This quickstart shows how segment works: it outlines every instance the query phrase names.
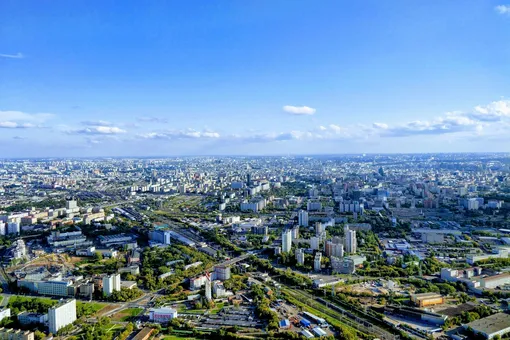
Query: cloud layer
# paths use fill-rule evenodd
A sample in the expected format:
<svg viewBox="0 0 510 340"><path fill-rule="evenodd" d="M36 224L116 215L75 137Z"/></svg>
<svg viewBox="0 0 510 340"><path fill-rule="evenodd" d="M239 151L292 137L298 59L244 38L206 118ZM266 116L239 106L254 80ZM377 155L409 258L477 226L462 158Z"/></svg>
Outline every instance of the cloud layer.
<svg viewBox="0 0 510 340"><path fill-rule="evenodd" d="M510 5L499 5L495 7L496 12L503 15L510 15Z"/></svg>
<svg viewBox="0 0 510 340"><path fill-rule="evenodd" d="M23 59L24 57L24 55L23 54L18 52L17 54L0 54L0 57L14 59Z"/></svg>
<svg viewBox="0 0 510 340"><path fill-rule="evenodd" d="M288 113L296 115L311 115L315 114L316 110L317 109L306 106L293 106L287 105L283 107L283 110Z"/></svg>

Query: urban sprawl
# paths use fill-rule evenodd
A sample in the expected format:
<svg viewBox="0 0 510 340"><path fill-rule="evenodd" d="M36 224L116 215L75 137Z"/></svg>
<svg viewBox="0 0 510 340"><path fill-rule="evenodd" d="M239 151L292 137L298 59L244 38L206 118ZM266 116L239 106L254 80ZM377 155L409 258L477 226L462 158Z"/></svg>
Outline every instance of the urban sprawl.
<svg viewBox="0 0 510 340"><path fill-rule="evenodd" d="M510 154L410 154L406 155L368 155L260 157L189 157L150 159L44 159L4 160L0 162L0 245L1 265L0 339L28 340L39 339L294 339L498 339L510 337Z"/></svg>

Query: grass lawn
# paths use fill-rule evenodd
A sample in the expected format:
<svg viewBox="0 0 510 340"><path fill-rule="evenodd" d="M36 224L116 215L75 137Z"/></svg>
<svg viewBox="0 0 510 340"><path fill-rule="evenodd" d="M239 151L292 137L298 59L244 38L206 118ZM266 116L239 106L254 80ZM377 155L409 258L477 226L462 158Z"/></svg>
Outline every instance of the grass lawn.
<svg viewBox="0 0 510 340"><path fill-rule="evenodd" d="M219 303L217 304L216 304L215 308L211 310L210 314L215 314L219 313L224 306L224 303Z"/></svg>
<svg viewBox="0 0 510 340"><path fill-rule="evenodd" d="M130 308L119 311L119 312L114 314L112 318L113 321L119 321L126 322L130 321L135 317L142 313L143 309L141 308Z"/></svg>
<svg viewBox="0 0 510 340"><path fill-rule="evenodd" d="M108 304L104 303L92 302L87 302L77 301L77 310L81 312L80 314L88 316L90 316L94 315L100 311L108 305Z"/></svg>

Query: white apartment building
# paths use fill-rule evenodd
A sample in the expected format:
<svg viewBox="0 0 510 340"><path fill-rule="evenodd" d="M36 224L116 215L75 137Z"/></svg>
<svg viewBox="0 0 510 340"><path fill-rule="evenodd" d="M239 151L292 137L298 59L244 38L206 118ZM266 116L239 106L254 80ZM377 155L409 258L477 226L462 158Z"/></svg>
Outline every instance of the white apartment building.
<svg viewBox="0 0 510 340"><path fill-rule="evenodd" d="M286 229L288 230L284 230L282 234L282 252L289 252L291 251L292 243L292 230L290 229Z"/></svg>
<svg viewBox="0 0 510 340"><path fill-rule="evenodd" d="M121 289L121 281L120 274L111 274L113 275L105 276L103 279L103 291L106 296L112 295L111 294L115 291L120 291Z"/></svg>
<svg viewBox="0 0 510 340"><path fill-rule="evenodd" d="M297 249L295 254L296 260L298 264L303 265L305 261L305 254L303 249L302 248L298 248L300 249Z"/></svg>
<svg viewBox="0 0 510 340"><path fill-rule="evenodd" d="M48 316L49 332L55 334L62 328L68 325L73 323L77 319L76 310L76 299L71 299L49 309L48 312Z"/></svg>
<svg viewBox="0 0 510 340"><path fill-rule="evenodd" d="M314 271L320 271L321 269L322 254L321 252L317 252L314 259Z"/></svg>
<svg viewBox="0 0 510 340"><path fill-rule="evenodd" d="M357 252L357 246L356 231L347 229L346 231L345 238L345 250L347 253L351 253L353 254Z"/></svg>
<svg viewBox="0 0 510 340"><path fill-rule="evenodd" d="M298 214L298 222L299 226L308 227L309 225L309 216L308 212L304 210L300 210Z"/></svg>

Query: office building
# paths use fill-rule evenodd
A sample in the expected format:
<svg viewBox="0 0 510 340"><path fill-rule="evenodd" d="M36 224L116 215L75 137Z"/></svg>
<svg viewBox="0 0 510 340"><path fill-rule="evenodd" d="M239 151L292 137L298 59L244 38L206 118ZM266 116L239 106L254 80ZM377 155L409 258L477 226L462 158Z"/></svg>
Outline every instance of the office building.
<svg viewBox="0 0 510 340"><path fill-rule="evenodd" d="M121 281L120 274L113 274L111 275L105 276L103 279L103 293L107 296L111 295L114 291L120 291L121 289Z"/></svg>
<svg viewBox="0 0 510 340"><path fill-rule="evenodd" d="M167 245L171 245L171 235L170 231L159 230L155 230L150 232L149 233L149 240L159 243Z"/></svg>
<svg viewBox="0 0 510 340"><path fill-rule="evenodd" d="M157 308L153 309L150 309L149 314L150 321L160 323L166 323L171 320L175 318L177 318L178 315L176 310L171 308Z"/></svg>
<svg viewBox="0 0 510 340"><path fill-rule="evenodd" d="M282 236L282 252L284 252L286 253L291 251L292 243L292 231L291 229L287 229L283 231Z"/></svg>
<svg viewBox="0 0 510 340"><path fill-rule="evenodd" d="M39 281L34 283L36 283L37 291L40 295L57 296L64 297L68 296L68 287L71 286L71 281Z"/></svg>
<svg viewBox="0 0 510 340"><path fill-rule="evenodd" d="M73 323L77 319L76 312L76 299L72 299L67 301L63 302L56 306L49 309L48 312L48 318L49 332L55 334L62 328L68 325Z"/></svg>

